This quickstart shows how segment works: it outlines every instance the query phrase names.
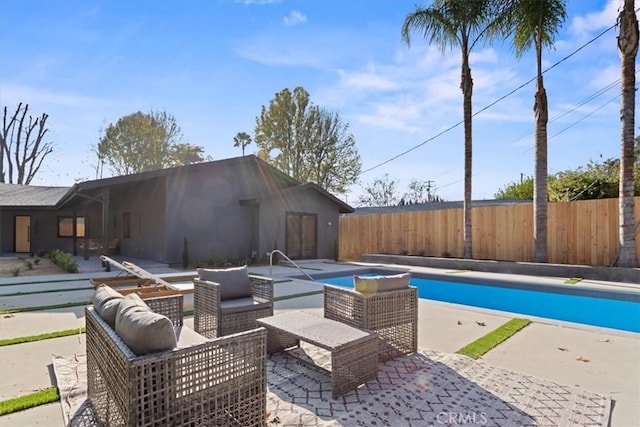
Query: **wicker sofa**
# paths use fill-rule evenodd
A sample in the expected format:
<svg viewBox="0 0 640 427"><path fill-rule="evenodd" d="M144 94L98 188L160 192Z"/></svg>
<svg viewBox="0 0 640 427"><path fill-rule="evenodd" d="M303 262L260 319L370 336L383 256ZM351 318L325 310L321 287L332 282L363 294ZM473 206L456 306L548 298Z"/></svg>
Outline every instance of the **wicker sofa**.
<svg viewBox="0 0 640 427"><path fill-rule="evenodd" d="M194 330L207 338L213 338L257 328L256 319L273 316L273 279L249 274L245 267L222 269L198 269L199 277L194 279Z"/></svg>
<svg viewBox="0 0 640 427"><path fill-rule="evenodd" d="M137 356L93 306L86 307L86 333L88 398L101 424L113 426L235 426L264 426L266 406L266 331L261 328L213 340L206 339L183 325L183 295L148 299L144 301L154 312L166 316L175 327L177 347L169 350Z"/></svg>
<svg viewBox="0 0 640 427"><path fill-rule="evenodd" d="M408 286L409 276L405 275L396 275L379 278L362 278L363 282L371 281L377 288L371 289L358 289L358 282L354 289L328 285L324 285L324 317L339 321L361 329L371 330L378 333L378 358L381 363L403 355L417 352L418 297L416 288ZM398 284L387 288L385 280ZM355 275L354 281L360 279Z"/></svg>

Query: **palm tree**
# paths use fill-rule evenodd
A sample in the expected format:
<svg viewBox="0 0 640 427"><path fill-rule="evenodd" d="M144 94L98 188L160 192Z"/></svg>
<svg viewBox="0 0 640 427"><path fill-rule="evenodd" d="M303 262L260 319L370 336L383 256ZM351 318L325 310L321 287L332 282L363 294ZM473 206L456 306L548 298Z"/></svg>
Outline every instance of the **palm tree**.
<svg viewBox="0 0 640 427"><path fill-rule="evenodd" d="M621 59L621 124L622 130L620 172L619 197L620 233L619 231L620 250L618 259L620 267L638 267L638 261L635 237L634 202L634 170L635 154L634 150L635 82L635 61L638 50L638 40L639 36L638 21L634 9L634 0L625 0L624 6L618 17L620 31L617 43Z"/></svg>
<svg viewBox="0 0 640 427"><path fill-rule="evenodd" d="M513 34L513 46L517 57L521 57L531 46L535 46L537 68L536 89L533 106L535 122L534 199L534 262L548 262L547 241L548 184L547 139L548 103L546 91L544 87L542 72L542 45L552 46L556 35L560 27L567 17L565 0L512 0L509 5L509 10L506 15L507 21L500 28L509 34Z"/></svg>
<svg viewBox="0 0 640 427"><path fill-rule="evenodd" d="M410 31L415 30L422 31L430 43L438 45L443 53L449 48L460 47L462 54L461 81L460 87L463 94L464 135L465 152L464 169L464 249L463 254L464 258L472 258L471 209L472 188L471 184L472 168L472 99L473 83L469 61L469 57L472 50L484 37L492 34L490 30L496 22L499 11L500 2L488 0L435 0L431 7L425 8L419 7L413 12L406 16L402 29L402 38L409 46L410 42Z"/></svg>
<svg viewBox="0 0 640 427"><path fill-rule="evenodd" d="M241 147L242 151L242 156L246 155L245 154L245 147L251 144L252 140L252 139L248 133L244 132L239 132L234 138L234 147Z"/></svg>

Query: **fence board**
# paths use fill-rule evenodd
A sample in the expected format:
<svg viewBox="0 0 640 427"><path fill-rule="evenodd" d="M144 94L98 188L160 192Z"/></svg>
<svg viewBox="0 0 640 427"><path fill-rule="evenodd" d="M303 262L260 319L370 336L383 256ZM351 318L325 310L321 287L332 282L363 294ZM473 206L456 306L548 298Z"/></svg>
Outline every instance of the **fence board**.
<svg viewBox="0 0 640 427"><path fill-rule="evenodd" d="M438 210L362 215L344 215L340 217L340 258L345 260L359 259L363 253L380 253L463 257L463 209L444 209ZM618 198L607 199L549 203L548 216L548 259L549 263L593 265L611 265L617 258L619 243L619 229ZM478 259L491 259L511 261L531 261L533 257L533 206L529 203L523 204L472 208L472 224L473 258ZM640 224L640 197L635 197L635 222ZM636 228L636 244L640 255L640 228Z"/></svg>

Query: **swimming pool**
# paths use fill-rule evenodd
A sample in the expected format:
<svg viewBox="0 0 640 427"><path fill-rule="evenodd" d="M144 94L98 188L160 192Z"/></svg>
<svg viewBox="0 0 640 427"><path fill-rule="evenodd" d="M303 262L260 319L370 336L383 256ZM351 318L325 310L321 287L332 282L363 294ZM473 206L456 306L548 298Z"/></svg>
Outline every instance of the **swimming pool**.
<svg viewBox="0 0 640 427"><path fill-rule="evenodd" d="M418 294L420 298L504 311L553 319L640 333L640 294L608 292L606 293L568 285L566 290L558 288L555 293L552 286L544 287L544 291L533 290L534 285L528 285L524 290L521 284L481 284L458 281L448 281L412 276L411 284L418 288ZM353 287L353 275L335 277L317 278L315 281L345 287ZM382 274L373 272L362 275Z"/></svg>

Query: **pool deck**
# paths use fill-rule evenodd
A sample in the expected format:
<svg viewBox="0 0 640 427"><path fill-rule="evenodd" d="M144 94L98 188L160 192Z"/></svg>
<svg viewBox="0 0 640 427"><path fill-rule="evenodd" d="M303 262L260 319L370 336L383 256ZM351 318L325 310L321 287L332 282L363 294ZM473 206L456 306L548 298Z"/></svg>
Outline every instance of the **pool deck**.
<svg viewBox="0 0 640 427"><path fill-rule="evenodd" d="M516 371L609 396L615 401L611 417L611 426L639 425L640 416L640 334L470 307L420 299L419 305L418 347L450 353L479 338L514 317L528 317L534 322L482 357L486 362ZM51 371L51 354L71 355L84 351L84 334L36 342L0 347L0 400L21 396L54 385L55 379ZM93 292L88 278L111 276L117 272L106 273L88 262L81 264L81 273L76 275L0 278L0 294L48 289L53 293L0 297L0 309L89 301ZM84 306L20 313L0 317L0 339L25 336L76 328L84 326ZM289 277L301 274L296 268L285 266L250 267L250 272L276 278L275 292L277 297L322 290L320 285ZM24 425L63 425L60 402L56 402L0 417L1 426ZM417 273L451 276L453 272L437 268L361 263L338 263L317 260L300 264L308 273L335 272L350 272L357 267L367 268L376 267L407 269ZM456 278L487 280L502 279L519 282L561 285L565 278L524 276L482 272L456 271ZM281 300L275 303L275 313L301 309L322 316L322 294ZM579 285L596 289L640 292L636 285L583 279ZM156 274L174 271L166 267L141 263L140 266ZM59 291L59 289L85 288L79 290ZM187 318L186 323L191 326L193 318ZM38 284L25 284L38 280Z"/></svg>

